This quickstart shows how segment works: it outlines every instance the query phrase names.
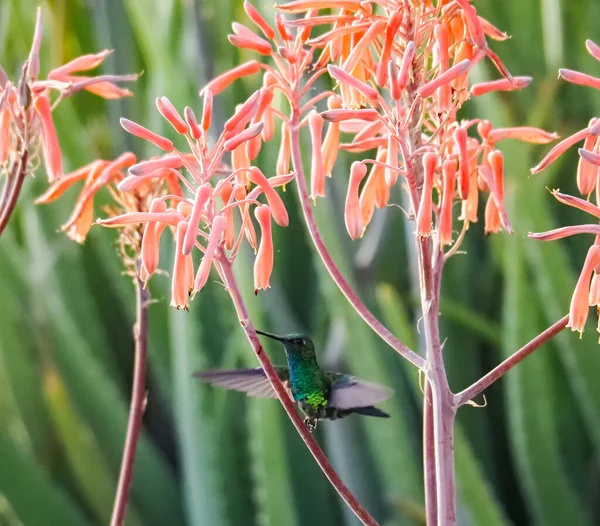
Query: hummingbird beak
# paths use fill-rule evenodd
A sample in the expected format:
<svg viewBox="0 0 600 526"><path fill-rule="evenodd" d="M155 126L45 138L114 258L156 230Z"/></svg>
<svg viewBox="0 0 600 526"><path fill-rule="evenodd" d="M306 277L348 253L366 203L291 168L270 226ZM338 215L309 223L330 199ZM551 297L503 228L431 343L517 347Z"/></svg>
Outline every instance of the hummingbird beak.
<svg viewBox="0 0 600 526"><path fill-rule="evenodd" d="M274 334L262 331L256 329L255 332L259 334L263 335L275 340L279 341L283 343L286 339L285 338L281 336L275 335Z"/></svg>

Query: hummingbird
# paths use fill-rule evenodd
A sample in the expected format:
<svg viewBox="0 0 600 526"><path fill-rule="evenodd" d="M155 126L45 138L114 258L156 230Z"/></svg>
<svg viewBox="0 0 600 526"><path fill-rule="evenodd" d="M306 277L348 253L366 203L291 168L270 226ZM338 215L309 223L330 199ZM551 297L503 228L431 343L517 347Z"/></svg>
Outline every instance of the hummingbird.
<svg viewBox="0 0 600 526"><path fill-rule="evenodd" d="M390 388L341 373L325 371L321 369L317 362L314 344L308 336L296 333L281 336L257 330L257 333L278 341L284 345L288 366L274 366L277 374L305 417L304 423L311 432L315 430L319 420L334 420L354 413L369 416L388 418L391 416L374 405L390 398L393 392ZM262 368L258 367L249 369L211 370L196 372L194 376L204 382L242 392L250 396L262 398L276 398L276 394Z"/></svg>

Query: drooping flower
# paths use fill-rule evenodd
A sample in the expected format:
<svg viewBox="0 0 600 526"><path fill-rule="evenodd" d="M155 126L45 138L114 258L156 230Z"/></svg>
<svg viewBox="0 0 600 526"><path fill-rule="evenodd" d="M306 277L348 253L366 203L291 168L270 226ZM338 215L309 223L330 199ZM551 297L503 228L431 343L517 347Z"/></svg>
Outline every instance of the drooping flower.
<svg viewBox="0 0 600 526"><path fill-rule="evenodd" d="M119 82L136 80L137 75L114 75L82 76L78 73L98 67L111 52L107 50L94 54L81 56L49 72L46 80L39 79L40 69L40 50L42 42L42 11L38 9L33 41L29 57L24 66L22 76L16 85L6 79L0 86L0 174L6 174L6 193L11 196L11 202L4 203L0 215L0 233L5 226L20 191L23 179L32 172L37 164L38 143L40 146L48 178L53 185L47 194L61 194L60 190L71 183L84 178L100 176L103 168L110 168L99 163L92 163L66 177L66 182L58 185L64 177L62 155L58 135L53 122L52 111L58 102L82 90L86 90L103 98L112 99L131 95L130 91L118 86ZM73 216L64 227L70 237L82 242L91 224L93 217L93 205L90 199L84 199L76 208ZM85 190L93 195L90 185L96 182L90 180ZM53 100L55 92L57 97Z"/></svg>

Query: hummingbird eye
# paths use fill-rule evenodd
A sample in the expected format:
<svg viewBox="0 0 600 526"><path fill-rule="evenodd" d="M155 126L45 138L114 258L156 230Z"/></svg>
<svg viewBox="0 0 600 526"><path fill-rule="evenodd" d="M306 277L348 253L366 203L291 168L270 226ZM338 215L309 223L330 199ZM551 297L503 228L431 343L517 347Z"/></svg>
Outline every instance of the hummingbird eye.
<svg viewBox="0 0 600 526"><path fill-rule="evenodd" d="M304 344L304 340L301 338L295 338L294 340L294 344L300 345Z"/></svg>

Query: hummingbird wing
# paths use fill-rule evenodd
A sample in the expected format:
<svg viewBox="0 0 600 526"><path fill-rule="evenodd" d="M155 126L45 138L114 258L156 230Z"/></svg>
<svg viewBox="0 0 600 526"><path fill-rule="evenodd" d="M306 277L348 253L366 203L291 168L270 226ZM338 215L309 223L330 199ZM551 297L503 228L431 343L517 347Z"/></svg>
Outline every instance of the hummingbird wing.
<svg viewBox="0 0 600 526"><path fill-rule="evenodd" d="M346 409L361 408L373 406L390 398L393 394L393 390L382 385L362 380L352 376L347 375L343 375L333 381L328 406L340 409Z"/></svg>
<svg viewBox="0 0 600 526"><path fill-rule="evenodd" d="M209 370L196 372L193 376L206 383L245 393L249 396L261 398L276 398L276 394L271 385L262 368L249 369L219 370ZM285 382L289 379L289 375L287 367L275 367L277 373L280 379Z"/></svg>

